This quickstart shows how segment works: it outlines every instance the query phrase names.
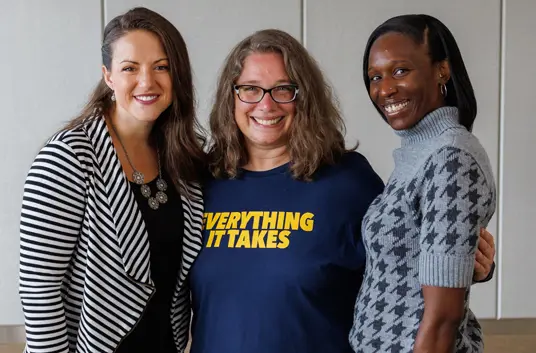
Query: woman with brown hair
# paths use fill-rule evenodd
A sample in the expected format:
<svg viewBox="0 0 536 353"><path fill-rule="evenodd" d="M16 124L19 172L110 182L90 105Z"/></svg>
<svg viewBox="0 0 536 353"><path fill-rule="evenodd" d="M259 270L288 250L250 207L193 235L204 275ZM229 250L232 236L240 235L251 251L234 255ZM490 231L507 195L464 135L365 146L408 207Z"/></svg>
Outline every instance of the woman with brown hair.
<svg viewBox="0 0 536 353"><path fill-rule="evenodd" d="M20 293L25 319L28 352L182 352L186 347L190 317L190 290L186 280L189 270L201 247L202 195L198 182L206 167L201 135L197 133L191 70L186 46L178 30L162 16L145 8L135 8L113 19L105 28L102 46L103 77L81 115L49 139L32 164L25 183L20 228Z"/></svg>
<svg viewBox="0 0 536 353"><path fill-rule="evenodd" d="M277 30L264 30L255 33L237 44L226 59L218 82L215 103L210 115L212 142L209 155L210 169L214 178L205 185L203 249L192 268L190 280L193 300L192 353L281 353L286 352L329 353L352 353L348 338L352 323L353 309L365 267L365 252L361 239L361 221L372 200L383 191L383 183L363 155L345 148L344 123L334 97L317 64L300 43L287 33Z"/></svg>

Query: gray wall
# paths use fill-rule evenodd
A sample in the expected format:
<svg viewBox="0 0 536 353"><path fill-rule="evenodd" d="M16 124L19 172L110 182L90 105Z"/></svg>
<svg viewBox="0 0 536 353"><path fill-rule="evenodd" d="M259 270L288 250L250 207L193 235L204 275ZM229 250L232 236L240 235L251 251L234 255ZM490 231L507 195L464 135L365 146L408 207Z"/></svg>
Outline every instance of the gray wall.
<svg viewBox="0 0 536 353"><path fill-rule="evenodd" d="M79 110L100 74L100 57L101 11L100 2L91 0L34 0L12 1L2 0L0 5L0 42L2 46L0 58L2 77L0 88L0 171L0 181L2 200L0 204L0 325L19 324L23 322L18 295L18 243L19 239L18 222L20 214L21 197L24 180L29 167L40 147L52 133Z"/></svg>
<svg viewBox="0 0 536 353"><path fill-rule="evenodd" d="M536 25L530 14L536 13L536 0L454 0L447 2L436 0L330 0L247 0L155 0L144 2L125 0L46 0L3 1L0 17L0 34L3 46L0 64L6 74L0 89L0 101L3 113L0 134L1 162L0 184L3 188L3 200L0 204L0 325L18 325L23 322L17 291L18 259L18 223L23 183L28 168L39 148L52 133L80 109L100 75L99 49L102 26L114 16L136 5L144 5L163 14L179 28L188 44L193 65L199 101L199 117L205 122L217 74L224 57L235 43L255 30L270 27L286 30L304 43L318 60L340 97L348 128L348 143L360 142L360 148L383 178L387 178L392 165L391 152L398 144L397 138L377 115L364 90L361 77L361 57L368 34L383 20L400 13L427 13L437 16L449 26L459 43L474 84L479 104L479 114L474 131L488 151L499 186L500 207L489 228L498 240L497 275L491 283L475 286L471 305L480 318L511 318L536 317L536 263L528 260L536 245L536 238L532 233L531 220L536 219L536 189L531 182L536 169L530 159L536 150L536 142L531 137L536 128L533 105L536 96L533 87L536 71L532 58L536 57Z"/></svg>
<svg viewBox="0 0 536 353"><path fill-rule="evenodd" d="M536 13L536 0L508 0L503 8L503 24L506 29L503 33L502 60L502 69L501 110L500 118L501 124L500 167L501 193L501 215L500 222L503 236L499 239L500 252L499 257L500 265L499 284L499 316L504 317L536 317L536 266L533 258L536 247L536 237L533 230L536 217L536 187L535 183L536 169L535 159L536 149L536 116L535 112L536 92L534 85L536 78L536 66L534 60L536 56L536 23L534 17Z"/></svg>

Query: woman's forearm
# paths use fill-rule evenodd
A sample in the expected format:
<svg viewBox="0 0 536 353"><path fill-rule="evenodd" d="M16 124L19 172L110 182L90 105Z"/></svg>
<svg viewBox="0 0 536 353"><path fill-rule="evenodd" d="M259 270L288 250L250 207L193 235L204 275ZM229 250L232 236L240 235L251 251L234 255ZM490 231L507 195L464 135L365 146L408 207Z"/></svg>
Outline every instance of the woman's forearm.
<svg viewBox="0 0 536 353"><path fill-rule="evenodd" d="M461 320L455 320L444 318L445 319L438 318L430 319L424 318L421 322L414 346L414 353L450 353L454 352L456 337L456 333Z"/></svg>

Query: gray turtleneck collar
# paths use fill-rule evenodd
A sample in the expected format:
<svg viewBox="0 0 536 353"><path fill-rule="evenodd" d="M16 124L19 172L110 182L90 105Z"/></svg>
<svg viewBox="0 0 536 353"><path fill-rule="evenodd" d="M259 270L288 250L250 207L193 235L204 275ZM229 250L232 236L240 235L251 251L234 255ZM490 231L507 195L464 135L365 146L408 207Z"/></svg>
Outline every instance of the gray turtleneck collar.
<svg viewBox="0 0 536 353"><path fill-rule="evenodd" d="M408 129L395 131L396 134L402 138L402 146L405 146L431 139L440 135L445 131L449 129L463 127L459 122L458 114L458 110L456 107L447 106L436 109L428 114L414 126Z"/></svg>

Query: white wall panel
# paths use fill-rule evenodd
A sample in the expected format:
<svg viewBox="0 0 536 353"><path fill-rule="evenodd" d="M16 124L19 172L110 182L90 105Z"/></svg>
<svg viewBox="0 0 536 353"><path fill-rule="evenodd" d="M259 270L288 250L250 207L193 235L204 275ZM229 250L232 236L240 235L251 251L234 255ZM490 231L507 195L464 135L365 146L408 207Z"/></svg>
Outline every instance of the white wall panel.
<svg viewBox="0 0 536 353"><path fill-rule="evenodd" d="M100 54L101 14L99 1L83 0L74 1L70 0L17 0L3 4L0 13L0 41L2 45L0 64L2 68L2 83L0 87L0 105L2 109L0 135L0 183L2 187L0 207L0 325L23 323L18 292L19 219L22 198L23 184L30 165L39 149L50 135L79 111L100 74Z"/></svg>
<svg viewBox="0 0 536 353"><path fill-rule="evenodd" d="M536 57L536 23L534 19L536 12L536 2L532 0L505 0L504 23L505 33L503 51L504 76L502 89L504 106L502 118L503 124L503 140L502 151L503 159L502 174L503 188L502 237L500 258L501 264L500 286L499 290L500 308L499 314L501 318L536 318L536 262L532 259L536 248L536 236L534 230L534 222L536 218L536 187L535 183L536 169L536 119L535 110L536 92L535 88L536 74L536 65L534 61Z"/></svg>

